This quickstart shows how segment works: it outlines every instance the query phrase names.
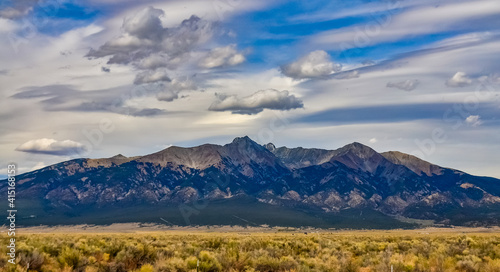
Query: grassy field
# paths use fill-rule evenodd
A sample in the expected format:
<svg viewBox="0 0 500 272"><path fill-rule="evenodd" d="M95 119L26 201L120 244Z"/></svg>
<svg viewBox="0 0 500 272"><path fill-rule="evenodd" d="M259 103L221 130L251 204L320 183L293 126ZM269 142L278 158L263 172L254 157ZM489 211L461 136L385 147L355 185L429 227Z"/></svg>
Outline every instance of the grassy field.
<svg viewBox="0 0 500 272"><path fill-rule="evenodd" d="M0 271L198 271L261 271L392 271L419 271L500 271L500 234L498 230L452 229L399 230L385 231L345 231L337 232L302 230L302 231L274 228L266 231L237 229L199 230L179 230L127 233L79 233L75 232L41 233L19 232L17 238L18 266L7 264L6 247L0 248ZM1 237L2 245L6 245L8 238L4 232Z"/></svg>

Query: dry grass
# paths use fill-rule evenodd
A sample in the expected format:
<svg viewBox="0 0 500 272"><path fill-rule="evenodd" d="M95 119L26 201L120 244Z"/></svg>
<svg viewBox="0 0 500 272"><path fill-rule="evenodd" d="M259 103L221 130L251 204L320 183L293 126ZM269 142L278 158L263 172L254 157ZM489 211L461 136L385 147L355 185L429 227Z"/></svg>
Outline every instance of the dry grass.
<svg viewBox="0 0 500 272"><path fill-rule="evenodd" d="M500 271L500 234L490 229L456 229L450 230L434 229L403 231L353 231L333 232L323 231L310 233L278 231L274 229L266 232L243 232L239 230L221 232L184 230L179 230L131 233L31 233L18 236L18 266L7 265L5 247L0 248L0 271L27 271L28 263L31 271L196 271L197 267L201 271L390 271L392 266L395 271ZM2 244L6 244L7 236L2 234Z"/></svg>

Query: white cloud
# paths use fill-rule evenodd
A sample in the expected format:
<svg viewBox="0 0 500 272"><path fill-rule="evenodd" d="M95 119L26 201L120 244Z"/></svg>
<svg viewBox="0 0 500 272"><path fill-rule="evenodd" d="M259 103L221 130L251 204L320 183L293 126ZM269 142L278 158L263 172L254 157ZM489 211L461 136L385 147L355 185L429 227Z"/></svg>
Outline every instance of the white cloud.
<svg viewBox="0 0 500 272"><path fill-rule="evenodd" d="M323 77L339 71L340 71L342 66L340 64L332 62L330 57L327 52L320 50L316 50L318 51L313 51L294 62L281 67L282 73L287 76L295 79L314 78Z"/></svg>
<svg viewBox="0 0 500 272"><path fill-rule="evenodd" d="M239 98L234 95L227 95L221 94L217 95L217 99L209 108L210 111L230 111L236 114L257 114L265 109L280 110L289 110L303 107L303 102L287 91L280 91L272 89L261 90L249 96Z"/></svg>
<svg viewBox="0 0 500 272"><path fill-rule="evenodd" d="M236 50L236 45L232 44L225 47L220 47L212 49L204 58L200 60L199 66L205 68L214 68L224 66L232 66L240 64L245 61L245 56L241 53Z"/></svg>
<svg viewBox="0 0 500 272"><path fill-rule="evenodd" d="M164 11L160 9L156 9L150 6L138 12L135 16L125 19L123 23L123 30L128 34L134 37L141 39L146 39L154 41L162 39L164 34L164 29L161 22L160 17L165 15Z"/></svg>
<svg viewBox="0 0 500 272"><path fill-rule="evenodd" d="M479 115L469 115L471 116L467 117L465 121L469 126L476 127L482 124L482 122Z"/></svg>
<svg viewBox="0 0 500 272"><path fill-rule="evenodd" d="M409 36L421 35L444 32L450 30L457 31L457 29L470 27L468 21L500 14L500 7L497 0L483 0L481 1L452 1L438 5L425 5L407 9L402 12L395 15L392 11L388 11L382 16L375 16L373 21L360 25L356 25L338 29L326 31L314 36L312 40L315 43L327 46L329 45L344 49L369 46L370 45L384 42L401 40ZM495 27L496 20L490 20L483 23L488 27Z"/></svg>
<svg viewBox="0 0 500 272"><path fill-rule="evenodd" d="M401 90L410 91L414 90L418 85L419 85L420 81L416 79L411 80L410 79L400 82L392 83L394 82L388 82L386 86L392 88L397 88Z"/></svg>
<svg viewBox="0 0 500 272"><path fill-rule="evenodd" d="M15 31L19 26L17 25L11 20L3 18L2 19L0 15L0 33L6 33Z"/></svg>
<svg viewBox="0 0 500 272"><path fill-rule="evenodd" d="M481 42L489 39L494 38L495 34L489 31L485 31L483 32L476 32L453 36L453 37L442 40L435 43L435 47L456 46L465 45L473 43Z"/></svg>
<svg viewBox="0 0 500 272"><path fill-rule="evenodd" d="M170 87L175 90L181 91L190 90L197 90L197 87L194 81L188 78L184 78L178 79L180 78L174 78L170 83Z"/></svg>
<svg viewBox="0 0 500 272"><path fill-rule="evenodd" d="M377 142L378 140L376 138L372 138L368 141L373 144Z"/></svg>
<svg viewBox="0 0 500 272"><path fill-rule="evenodd" d="M454 76L446 81L446 85L450 87L464 87L469 85L472 84L472 79L469 78L466 73L462 72L457 72Z"/></svg>
<svg viewBox="0 0 500 272"><path fill-rule="evenodd" d="M32 153L44 154L60 156L76 155L84 153L87 149L83 144L70 140L58 141L54 139L43 138L41 139L31 140L23 144L16 148L17 151Z"/></svg>
<svg viewBox="0 0 500 272"><path fill-rule="evenodd" d="M367 2L362 5L359 5L353 8L348 5L347 4L347 8L342 6L335 2L331 2L331 4L335 5L336 10L332 13L331 9L325 8L320 10L316 12L308 12L305 14L300 14L296 16L291 17L289 21L296 22L321 22L333 20L342 18L351 17L356 17L365 16L369 14L373 14L378 13L391 11L391 12L395 9L404 7L407 5L413 5L418 4L414 2L410 3L405 1L403 2L386 2L384 1L380 3L378 2Z"/></svg>
<svg viewBox="0 0 500 272"><path fill-rule="evenodd" d="M484 84L500 84L500 74L496 73L494 73L486 76L482 76L478 78L478 82L479 81Z"/></svg>

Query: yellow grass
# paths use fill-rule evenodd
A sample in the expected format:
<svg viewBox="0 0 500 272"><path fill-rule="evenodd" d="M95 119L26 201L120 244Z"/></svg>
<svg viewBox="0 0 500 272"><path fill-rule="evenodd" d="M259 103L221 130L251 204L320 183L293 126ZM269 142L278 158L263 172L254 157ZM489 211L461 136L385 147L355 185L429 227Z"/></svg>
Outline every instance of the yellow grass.
<svg viewBox="0 0 500 272"><path fill-rule="evenodd" d="M29 271L46 271L196 271L258 271L392 271L419 271L500 271L500 234L497 229L436 229L377 231L343 231L335 232L323 230L251 229L230 228L206 229L181 229L167 230L137 229L129 233L113 233L98 229L87 232L74 232L76 228L71 231L65 232L59 229L57 233L42 233L55 229L29 229L19 232L17 239L18 266L7 264L6 247L0 249L0 271ZM4 233L1 237L2 245L6 245L8 237Z"/></svg>

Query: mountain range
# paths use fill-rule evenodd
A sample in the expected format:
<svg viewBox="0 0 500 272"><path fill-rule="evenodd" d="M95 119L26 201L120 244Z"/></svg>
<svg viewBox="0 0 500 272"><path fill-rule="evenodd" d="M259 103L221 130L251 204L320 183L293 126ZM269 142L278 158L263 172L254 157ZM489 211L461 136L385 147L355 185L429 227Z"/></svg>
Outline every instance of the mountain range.
<svg viewBox="0 0 500 272"><path fill-rule="evenodd" d="M500 224L500 179L474 176L460 171L435 165L411 155L395 151L379 153L367 146L355 142L335 150L277 147L272 144L260 145L246 136L236 138L227 145L206 144L188 148L173 146L147 156L127 157L120 154L109 158L97 159L82 158L63 162L17 176L16 194L21 225L92 224L108 224L118 222L152 222L176 225L245 225L302 226L352 228L381 228L414 227L421 222L431 222L435 224L479 226ZM6 195L7 182L1 181L0 193Z"/></svg>

